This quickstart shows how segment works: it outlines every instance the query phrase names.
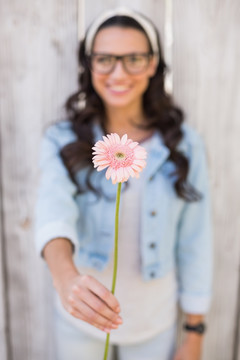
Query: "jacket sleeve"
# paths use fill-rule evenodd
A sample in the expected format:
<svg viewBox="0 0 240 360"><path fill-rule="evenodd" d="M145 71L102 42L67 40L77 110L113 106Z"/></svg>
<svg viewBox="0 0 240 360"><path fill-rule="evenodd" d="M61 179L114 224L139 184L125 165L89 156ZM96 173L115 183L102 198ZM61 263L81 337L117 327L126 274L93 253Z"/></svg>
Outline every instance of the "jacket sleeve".
<svg viewBox="0 0 240 360"><path fill-rule="evenodd" d="M79 215L78 207L74 199L77 189L76 185L71 180L59 154L60 146L58 142L56 129L52 126L47 131L42 141L40 153L40 179L35 210L35 242L38 253L41 254L43 249L48 242L53 239L59 237L63 237L69 239L74 246L75 251L79 245L76 226Z"/></svg>
<svg viewBox="0 0 240 360"><path fill-rule="evenodd" d="M205 314L208 310L210 305L212 281L212 239L211 216L206 155L202 140L198 139L197 144L194 144L190 156L190 164L189 181L191 185L201 193L202 197L200 201L189 203L185 203L179 224L177 247L177 269L179 285L179 299L182 310L187 313L196 314Z"/></svg>

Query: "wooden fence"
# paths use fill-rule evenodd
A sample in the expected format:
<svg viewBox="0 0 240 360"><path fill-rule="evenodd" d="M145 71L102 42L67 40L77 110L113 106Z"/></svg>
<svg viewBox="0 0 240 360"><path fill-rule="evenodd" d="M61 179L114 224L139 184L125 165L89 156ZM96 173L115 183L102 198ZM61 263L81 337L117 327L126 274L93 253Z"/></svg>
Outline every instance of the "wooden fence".
<svg viewBox="0 0 240 360"><path fill-rule="evenodd" d="M1 0L0 5L0 201L0 265L0 360L54 360L54 348L51 335L51 281L45 265L36 255L33 243L33 211L39 174L37 168L40 140L43 128L52 121L64 116L63 105L67 96L76 89L77 73L76 51L77 45L78 19L85 19L86 24L103 9L121 4L128 5L129 1L102 0L98 1L56 0L47 1L37 0ZM215 261L214 294L211 311L208 317L208 327L203 356L203 360L240 360L240 193L239 189L240 171L240 153L239 149L240 121L240 4L238 0L154 0L131 0L131 6L150 16L160 29L168 59L172 69L173 92L177 101L185 110L187 121L197 128L204 138L208 149L213 206L215 241Z"/></svg>

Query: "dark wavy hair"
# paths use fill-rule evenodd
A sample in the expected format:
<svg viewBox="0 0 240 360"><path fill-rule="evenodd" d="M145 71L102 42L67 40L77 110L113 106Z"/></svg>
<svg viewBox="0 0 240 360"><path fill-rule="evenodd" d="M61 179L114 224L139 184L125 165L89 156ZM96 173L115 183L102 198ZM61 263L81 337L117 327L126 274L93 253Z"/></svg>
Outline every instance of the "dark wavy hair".
<svg viewBox="0 0 240 360"><path fill-rule="evenodd" d="M67 114L73 130L77 137L77 140L67 145L61 149L61 156L65 165L66 166L73 181L78 185L80 193L89 190L99 193L99 189L95 189L91 183L91 174L93 170L92 161L92 147L94 143L93 128L93 123L97 118L99 121L104 133L106 133L105 125L106 121L104 105L101 99L93 88L91 78L91 73L89 67L89 60L85 53L85 38L80 44L78 55L78 59L80 68L78 82L79 86L79 90L68 98L66 104ZM185 155L177 150L177 146L183 137L183 132L181 128L184 118L182 110L174 105L172 98L164 89L164 80L167 68L163 56L157 29L155 28L157 33L159 49L159 63L157 67L155 75L150 79L148 88L143 95L143 107L147 121L143 126L147 129L154 129L160 132L164 142L170 151L168 160L173 162L175 166L174 176L175 180L174 185L177 195L181 198L187 201L196 201L200 199L200 195L187 181L187 177L189 170L189 162ZM98 31L104 28L114 26L137 29L147 35L139 23L132 18L127 16L114 16L107 20L99 27ZM89 170L86 180L86 187L81 188L75 178L76 173L87 166ZM151 46L149 41L150 52L153 54Z"/></svg>

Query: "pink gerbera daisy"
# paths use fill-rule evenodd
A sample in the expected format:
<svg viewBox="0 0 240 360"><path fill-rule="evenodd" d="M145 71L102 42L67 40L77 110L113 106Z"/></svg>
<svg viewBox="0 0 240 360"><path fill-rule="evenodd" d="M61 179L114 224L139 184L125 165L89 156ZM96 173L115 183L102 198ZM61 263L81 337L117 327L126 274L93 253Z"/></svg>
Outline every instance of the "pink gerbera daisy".
<svg viewBox="0 0 240 360"><path fill-rule="evenodd" d="M98 141L93 148L93 159L94 167L99 171L108 168L106 172L106 178L109 179L111 178L113 183L114 184L118 182L124 182L128 180L130 176L139 178L139 172L141 172L146 165L145 159L147 154L145 149L137 143L128 138L126 134L120 138L118 134L114 133L109 135L103 136L103 141Z"/></svg>

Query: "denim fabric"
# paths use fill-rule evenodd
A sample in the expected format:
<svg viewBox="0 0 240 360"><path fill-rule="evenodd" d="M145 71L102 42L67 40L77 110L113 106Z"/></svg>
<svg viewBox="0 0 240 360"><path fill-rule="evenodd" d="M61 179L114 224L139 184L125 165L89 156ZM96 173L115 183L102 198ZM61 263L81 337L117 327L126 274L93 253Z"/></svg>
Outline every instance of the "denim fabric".
<svg viewBox="0 0 240 360"><path fill-rule="evenodd" d="M188 203L177 196L173 187L174 177L170 175L174 170L174 164L168 159L169 150L163 143L161 137L157 132L153 136L151 146L148 155L144 179L144 190L142 194L140 251L141 255L141 272L144 280L149 281L153 278L163 276L175 267L178 277L180 304L183 310L190 313L203 313L207 312L210 302L212 275L212 256L210 207L206 158L203 142L199 135L189 126L183 125L184 138L179 145L179 149L188 157L190 164L188 180L203 196L199 202ZM74 259L77 265L88 266L101 270L105 268L112 253L114 236L114 221L116 186L105 178L104 171L100 172L94 171L91 180L94 186L101 188L106 196L98 199L94 193L89 191L81 195L77 194L77 187L71 180L59 154L60 149L65 145L75 140L76 136L71 129L69 122L63 122L49 128L43 138L40 163L41 175L36 209L35 238L37 248L40 254L47 242L56 237L65 237L71 240L75 249ZM77 181L84 187L87 169L77 173ZM99 125L94 125L95 141L101 139L102 133Z"/></svg>

